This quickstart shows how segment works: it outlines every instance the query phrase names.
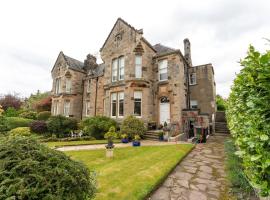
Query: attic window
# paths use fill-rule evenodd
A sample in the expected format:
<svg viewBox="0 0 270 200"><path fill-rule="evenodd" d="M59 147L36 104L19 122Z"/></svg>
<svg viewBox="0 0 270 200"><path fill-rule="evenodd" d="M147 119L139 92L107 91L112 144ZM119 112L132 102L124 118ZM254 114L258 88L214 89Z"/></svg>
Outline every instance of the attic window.
<svg viewBox="0 0 270 200"><path fill-rule="evenodd" d="M118 33L115 37L116 46L118 47L120 43L120 42L122 39L122 34L120 33Z"/></svg>

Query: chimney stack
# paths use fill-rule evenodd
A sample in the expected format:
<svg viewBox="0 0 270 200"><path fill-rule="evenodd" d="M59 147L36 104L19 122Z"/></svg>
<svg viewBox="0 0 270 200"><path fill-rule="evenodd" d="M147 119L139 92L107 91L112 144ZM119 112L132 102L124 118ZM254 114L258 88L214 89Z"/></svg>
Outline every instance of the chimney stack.
<svg viewBox="0 0 270 200"><path fill-rule="evenodd" d="M185 39L184 40L184 56L188 63L189 63L190 67L192 67L191 52L191 46L190 42L188 38L187 38Z"/></svg>
<svg viewBox="0 0 270 200"><path fill-rule="evenodd" d="M85 70L87 70L91 75L92 71L99 65L96 63L97 58L96 60L96 57L91 54L88 54L86 59L84 61L84 66Z"/></svg>

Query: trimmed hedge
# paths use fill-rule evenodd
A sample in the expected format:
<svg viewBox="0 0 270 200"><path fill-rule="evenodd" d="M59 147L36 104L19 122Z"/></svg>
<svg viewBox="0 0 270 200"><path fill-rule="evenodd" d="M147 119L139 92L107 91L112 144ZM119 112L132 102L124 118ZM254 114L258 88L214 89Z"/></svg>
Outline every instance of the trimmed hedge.
<svg viewBox="0 0 270 200"><path fill-rule="evenodd" d="M51 116L48 120L47 123L47 127L49 132L55 134L58 138L60 137L64 137L68 135L69 135L72 130L76 130L78 128L78 124L77 120L73 118L69 118L59 115L55 116Z"/></svg>
<svg viewBox="0 0 270 200"><path fill-rule="evenodd" d="M8 130L9 130L19 127L29 127L30 123L34 120L31 119L27 119L19 117L6 117Z"/></svg>
<svg viewBox="0 0 270 200"><path fill-rule="evenodd" d="M83 164L72 160L62 152L51 149L39 143L31 137L4 137L0 139L0 158L1 162L0 169L0 199L53 199L58 200L63 199L84 200L93 198L96 188L96 180L94 172L89 173L88 168Z"/></svg>
<svg viewBox="0 0 270 200"><path fill-rule="evenodd" d="M134 135L139 135L140 137L144 137L143 136L146 131L146 129L144 125L143 121L133 116L129 116L125 118L120 128L121 133L123 134L127 134L130 139L132 139L136 136Z"/></svg>
<svg viewBox="0 0 270 200"><path fill-rule="evenodd" d="M261 54L254 49L254 47L250 46L247 57L240 62L243 68L234 81L233 87L227 103L227 112L226 112L228 124L231 132L239 149L236 153L243 159L244 171L254 187L258 188L261 195L266 196L270 195L270 117L270 51L263 54Z"/></svg>
<svg viewBox="0 0 270 200"><path fill-rule="evenodd" d="M37 115L37 120L44 120L45 121L49 119L50 116L51 118L51 112L49 111L42 111L44 112L39 112Z"/></svg>
<svg viewBox="0 0 270 200"><path fill-rule="evenodd" d="M31 135L30 128L28 127L19 127L14 129L13 129L8 132L9 135L12 136L29 136Z"/></svg>
<svg viewBox="0 0 270 200"><path fill-rule="evenodd" d="M30 130L35 133L43 134L47 132L48 131L46 122L44 121L33 121L30 125Z"/></svg>
<svg viewBox="0 0 270 200"><path fill-rule="evenodd" d="M116 121L108 117L104 116L96 116L94 117L86 118L81 122L81 126L85 135L88 135L93 137L97 139L104 139L104 134L109 131L110 127L112 127L112 126L116 128L117 124Z"/></svg>

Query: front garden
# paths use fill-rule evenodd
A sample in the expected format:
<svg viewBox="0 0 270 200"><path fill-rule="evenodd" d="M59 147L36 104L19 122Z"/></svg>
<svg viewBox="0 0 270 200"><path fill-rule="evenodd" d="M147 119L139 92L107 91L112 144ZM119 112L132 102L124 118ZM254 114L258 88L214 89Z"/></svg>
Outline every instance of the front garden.
<svg viewBox="0 0 270 200"><path fill-rule="evenodd" d="M115 149L113 158L105 158L105 150L87 150L64 152L72 158L72 159L83 162L89 169L93 169L97 174L98 189L95 200L102 200L107 199L114 200L127 199L132 200L143 199L160 183L166 178L169 173L194 146L190 144L184 144L180 145L156 146L143 146L139 148L135 148L131 147Z"/></svg>

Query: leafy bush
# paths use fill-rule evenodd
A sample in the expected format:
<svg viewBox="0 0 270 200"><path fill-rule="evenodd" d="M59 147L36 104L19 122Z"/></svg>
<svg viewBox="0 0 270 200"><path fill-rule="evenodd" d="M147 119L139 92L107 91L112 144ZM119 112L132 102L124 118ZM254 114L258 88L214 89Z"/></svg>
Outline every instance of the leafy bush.
<svg viewBox="0 0 270 200"><path fill-rule="evenodd" d="M218 95L216 96L216 100L217 110L220 111L225 111L226 109L226 98L225 100L222 96Z"/></svg>
<svg viewBox="0 0 270 200"><path fill-rule="evenodd" d="M44 121L33 121L30 125L30 130L35 133L43 134L47 132L48 131L46 122Z"/></svg>
<svg viewBox="0 0 270 200"><path fill-rule="evenodd" d="M22 101L21 100L18 96L9 94L5 95L4 97L0 98L0 104L5 111L9 108L11 108L11 107L15 109L16 110L20 109L21 105L22 105Z"/></svg>
<svg viewBox="0 0 270 200"><path fill-rule="evenodd" d="M16 117L20 114L19 113L16 109L12 107L8 107L4 113L5 116L8 117Z"/></svg>
<svg viewBox="0 0 270 200"><path fill-rule="evenodd" d="M5 117L0 115L0 133L8 131L9 129L8 130L7 119Z"/></svg>
<svg viewBox="0 0 270 200"><path fill-rule="evenodd" d="M96 180L95 175L92 171L90 174L86 166L81 163L72 160L62 152L51 149L39 143L31 137L6 137L0 139L0 158L1 162L0 169L0 184L1 186L0 199L63 199L84 200L92 198L96 190Z"/></svg>
<svg viewBox="0 0 270 200"><path fill-rule="evenodd" d="M59 115L55 116L51 116L48 120L47 123L48 131L51 133L56 134L57 137L63 137L69 134L71 130L75 130L78 128L77 125L77 120L72 118L69 118Z"/></svg>
<svg viewBox="0 0 270 200"><path fill-rule="evenodd" d="M9 130L19 127L29 127L30 123L34 120L28 119L17 117L6 117L7 121L7 126Z"/></svg>
<svg viewBox="0 0 270 200"><path fill-rule="evenodd" d="M253 186L254 186L260 190L262 196L270 195L270 142L269 144L270 136L270 109L269 105L270 95L270 51L263 54L255 51L254 47L250 46L247 57L241 61L241 65L244 67L234 81L231 93L228 100L227 111L226 115L230 130L236 142L235 142L239 149L236 153L243 159L244 172L250 180Z"/></svg>
<svg viewBox="0 0 270 200"><path fill-rule="evenodd" d="M132 139L136 135L143 136L144 132L145 134L146 129L144 125L143 121L133 116L127 116L129 117L125 118L120 128L121 133L129 135L127 136Z"/></svg>
<svg viewBox="0 0 270 200"><path fill-rule="evenodd" d="M51 112L49 111L44 111L37 114L37 119L40 120L44 120L44 121L48 120L51 115Z"/></svg>
<svg viewBox="0 0 270 200"><path fill-rule="evenodd" d="M20 115L19 113L19 117L30 119L34 119L33 120L37 119L37 113L33 111L26 111L22 112Z"/></svg>
<svg viewBox="0 0 270 200"><path fill-rule="evenodd" d="M12 136L29 136L31 135L30 128L28 127L19 127L14 129L13 129L8 132L9 135Z"/></svg>
<svg viewBox="0 0 270 200"><path fill-rule="evenodd" d="M51 109L52 99L49 95L48 97L46 97L37 102L36 103L34 106L37 111L39 112L46 111L50 111Z"/></svg>
<svg viewBox="0 0 270 200"><path fill-rule="evenodd" d="M81 123L82 128L85 134L89 135L97 139L102 139L104 138L104 134L108 131L111 126L112 126L116 127L117 125L116 121L108 117L104 116L94 116L96 117L85 118Z"/></svg>

